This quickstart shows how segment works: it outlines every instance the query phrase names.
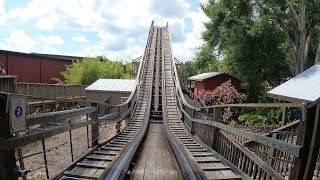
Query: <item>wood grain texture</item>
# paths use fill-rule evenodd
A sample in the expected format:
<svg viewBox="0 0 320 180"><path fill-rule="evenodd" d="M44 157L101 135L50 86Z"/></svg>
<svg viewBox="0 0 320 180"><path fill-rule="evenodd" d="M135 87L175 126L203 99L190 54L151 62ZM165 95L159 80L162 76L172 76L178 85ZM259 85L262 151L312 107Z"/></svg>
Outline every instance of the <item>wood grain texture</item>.
<svg viewBox="0 0 320 180"><path fill-rule="evenodd" d="M243 136L252 140L268 146L273 147L280 150L287 152L296 157L299 157L300 153L301 146L292 144L282 141L263 136L264 135L259 135L245 131L234 128L217 122L213 121L198 119L193 118L192 121L194 121L198 123L210 125L216 127L225 131Z"/></svg>
<svg viewBox="0 0 320 180"><path fill-rule="evenodd" d="M143 148L138 158L136 165L133 170L132 174L131 179L171 179L173 180L178 179L182 179L181 173L180 171L174 155L167 141L166 136L163 130L163 125L156 123L150 123L148 133L144 143Z"/></svg>

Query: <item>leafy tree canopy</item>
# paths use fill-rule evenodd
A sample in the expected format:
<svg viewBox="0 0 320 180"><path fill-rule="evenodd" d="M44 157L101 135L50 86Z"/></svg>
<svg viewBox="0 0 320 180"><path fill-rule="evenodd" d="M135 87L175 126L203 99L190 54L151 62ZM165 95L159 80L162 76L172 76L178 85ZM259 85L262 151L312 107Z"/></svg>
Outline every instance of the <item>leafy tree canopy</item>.
<svg viewBox="0 0 320 180"><path fill-rule="evenodd" d="M125 64L121 61L112 61L105 57L99 56L101 57L93 58L85 58L81 61L73 62L69 67L68 65L66 71L61 73L64 78L64 83L69 84L83 84L87 85L91 84L97 80L98 79L103 78L126 79L130 78L130 74L132 69L132 65L130 64Z"/></svg>

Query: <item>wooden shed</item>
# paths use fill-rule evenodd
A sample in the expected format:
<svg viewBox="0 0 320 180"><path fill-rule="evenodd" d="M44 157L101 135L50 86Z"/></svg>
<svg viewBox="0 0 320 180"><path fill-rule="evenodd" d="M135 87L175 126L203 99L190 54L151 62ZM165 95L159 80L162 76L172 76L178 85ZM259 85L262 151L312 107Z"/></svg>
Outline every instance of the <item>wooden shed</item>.
<svg viewBox="0 0 320 180"><path fill-rule="evenodd" d="M106 102L104 103L115 105L123 103L127 100L131 93L134 89L136 84L136 80L128 79L99 79L85 89L86 93L86 98L87 102L97 101L100 102ZM107 109L103 108L103 109L99 108L100 114L104 114L106 110L109 113L114 111L114 109ZM121 109L122 112L126 109Z"/></svg>
<svg viewBox="0 0 320 180"><path fill-rule="evenodd" d="M205 90L206 92L208 91L212 91L223 83L229 80L231 80L231 83L239 93L240 91L240 89L241 81L237 78L233 76L223 72L207 72L209 73L204 73L190 77L189 76L188 80L196 82L194 84L194 93L195 97L197 97L201 96L202 91Z"/></svg>

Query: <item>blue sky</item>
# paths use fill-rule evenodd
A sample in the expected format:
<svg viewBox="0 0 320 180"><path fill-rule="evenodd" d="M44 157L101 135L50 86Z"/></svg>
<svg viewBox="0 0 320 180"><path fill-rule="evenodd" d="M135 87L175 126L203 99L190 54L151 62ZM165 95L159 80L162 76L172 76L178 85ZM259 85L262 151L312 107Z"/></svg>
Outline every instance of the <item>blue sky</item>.
<svg viewBox="0 0 320 180"><path fill-rule="evenodd" d="M148 30L152 20L155 20L155 24L159 26L165 26L166 22L169 22L174 56L183 61L189 60L195 57L197 49L203 42L201 39L201 34L205 29L203 23L208 19L198 6L205 0L139 0L134 1L130 0L106 0L102 1L92 0L15 0L0 0L0 49L30 53L31 52L51 54L60 54L80 56L88 56L93 57L102 55L114 60L123 60L129 62L133 59L142 55L146 40Z"/></svg>

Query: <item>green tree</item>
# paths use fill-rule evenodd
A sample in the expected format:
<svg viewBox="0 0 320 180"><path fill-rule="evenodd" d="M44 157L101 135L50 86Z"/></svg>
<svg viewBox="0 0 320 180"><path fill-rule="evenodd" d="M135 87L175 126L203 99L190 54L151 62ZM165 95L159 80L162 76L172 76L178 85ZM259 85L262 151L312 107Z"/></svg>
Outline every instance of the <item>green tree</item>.
<svg viewBox="0 0 320 180"><path fill-rule="evenodd" d="M261 1L257 0L254 4L260 17L268 19L270 22L275 24L279 31L281 31L286 40L287 45L288 57L286 62L292 73L292 75L297 75L303 71L311 65L320 61L320 38L319 33L320 27L320 5L319 1L313 0L306 1L304 0L269 0Z"/></svg>
<svg viewBox="0 0 320 180"><path fill-rule="evenodd" d="M107 58L100 56L96 58L85 58L81 61L74 62L69 66L67 67L66 71L61 73L65 80L65 83L70 84L83 84L87 85L91 84L98 79L103 78L126 79L131 77L130 75L132 67L133 66L129 64L125 64L121 61L112 61Z"/></svg>
<svg viewBox="0 0 320 180"><path fill-rule="evenodd" d="M214 52L213 48L207 45L200 47L200 50L197 54L197 56L195 60L195 64L198 69L199 73L207 72L211 72L218 71L219 69L219 62L216 58L214 54Z"/></svg>
<svg viewBox="0 0 320 180"><path fill-rule="evenodd" d="M266 82L273 84L277 84L281 81L281 77L285 77L290 73L283 60L286 59L286 54L283 43L285 39L281 32L277 28L275 24L271 23L266 18L254 17L257 15L252 5L247 1L219 0L221 1L211 1L206 5L202 6L204 11L211 20L205 24L207 30L203 34L203 38L206 43L205 47L213 47L222 58L221 65L223 70L238 77L243 81L248 83L248 101L257 101L262 92L261 86Z"/></svg>

